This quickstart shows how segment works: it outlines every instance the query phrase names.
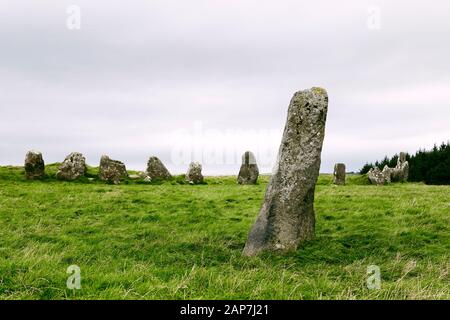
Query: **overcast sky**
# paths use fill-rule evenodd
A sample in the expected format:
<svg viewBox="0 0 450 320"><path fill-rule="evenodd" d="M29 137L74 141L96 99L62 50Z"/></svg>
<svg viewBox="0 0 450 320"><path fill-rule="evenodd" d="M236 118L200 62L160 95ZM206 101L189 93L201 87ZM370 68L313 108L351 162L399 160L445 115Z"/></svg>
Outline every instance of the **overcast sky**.
<svg viewBox="0 0 450 320"><path fill-rule="evenodd" d="M450 4L449 0L419 1L379 1L349 0L345 1L255 0L130 0L126 1L2 0L0 6L0 165L23 163L26 150L35 149L43 152L46 163L59 162L71 151L82 151L90 165L97 165L102 154L125 162L129 169L144 170L149 156L155 155L161 158L173 173L184 173L190 160L202 161L205 174L237 174L241 154L247 150L254 151L262 172L270 172L278 150L290 100L295 91L316 86L325 87L329 95L329 110L322 160L322 172L331 172L335 162L345 162L349 170L359 170L363 164L403 150L411 152L450 139ZM76 29L76 11L68 11L69 5L76 5L81 11L80 30Z"/></svg>

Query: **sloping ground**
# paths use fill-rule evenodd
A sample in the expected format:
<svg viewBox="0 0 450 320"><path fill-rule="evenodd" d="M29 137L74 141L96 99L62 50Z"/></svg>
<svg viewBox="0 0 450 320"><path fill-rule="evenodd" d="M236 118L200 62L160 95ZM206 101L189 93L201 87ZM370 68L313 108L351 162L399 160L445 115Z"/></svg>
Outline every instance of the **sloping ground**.
<svg viewBox="0 0 450 320"><path fill-rule="evenodd" d="M147 184L131 182L117 186L103 184L95 179L69 183L54 180L55 165L47 168L50 175L45 181L24 181L21 168L0 167L0 299L215 299L450 299L450 187L415 184L400 184L382 187L366 185L364 176L351 176L348 186L338 187L332 185L330 176L321 176L316 191L317 237L294 253L282 256L269 254L254 258L241 257L241 253L249 230L258 213L268 178L263 176L257 186L238 186L234 177L208 178L205 185L193 186L182 184L182 177L176 177L171 182ZM69 290L66 286L67 277L66 270L71 264L81 267L81 290ZM371 265L379 265L381 273L381 290L369 290L366 285L367 269ZM95 169L90 167L90 176L95 178Z"/></svg>

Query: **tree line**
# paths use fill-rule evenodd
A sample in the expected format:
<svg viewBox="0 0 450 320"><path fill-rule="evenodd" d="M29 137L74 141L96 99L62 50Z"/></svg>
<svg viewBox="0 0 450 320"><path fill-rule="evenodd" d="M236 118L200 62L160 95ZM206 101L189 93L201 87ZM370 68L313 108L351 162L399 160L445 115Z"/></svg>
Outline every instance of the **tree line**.
<svg viewBox="0 0 450 320"><path fill-rule="evenodd" d="M430 150L421 149L413 155L407 154L406 159L409 163L410 168L409 173L409 181L416 182L424 182L427 184L433 184L437 185L444 184L450 184L450 142L443 143L439 146L436 145ZM366 163L360 171L361 174L366 174L371 168L376 167L383 169L385 165L392 167L396 166L399 155L397 154L390 158L386 157L381 161L377 161L374 163Z"/></svg>

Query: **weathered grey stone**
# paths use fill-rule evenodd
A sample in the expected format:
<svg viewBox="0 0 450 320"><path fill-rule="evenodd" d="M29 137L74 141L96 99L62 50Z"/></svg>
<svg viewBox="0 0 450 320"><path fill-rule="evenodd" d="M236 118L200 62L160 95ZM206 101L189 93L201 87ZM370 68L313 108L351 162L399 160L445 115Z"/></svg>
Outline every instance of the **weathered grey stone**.
<svg viewBox="0 0 450 320"><path fill-rule="evenodd" d="M202 166L200 163L196 162L192 162L189 166L188 170L186 174L186 181L190 183L191 184L196 184L203 183L204 178L202 174Z"/></svg>
<svg viewBox="0 0 450 320"><path fill-rule="evenodd" d="M37 151L29 151L26 155L24 168L25 166L25 175L27 179L39 179L44 177L45 173L45 164L43 158L42 153Z"/></svg>
<svg viewBox="0 0 450 320"><path fill-rule="evenodd" d="M334 169L334 176L333 174L334 180L334 184L339 185L345 185L346 181L346 168L345 164L341 163L336 163Z"/></svg>
<svg viewBox="0 0 450 320"><path fill-rule="evenodd" d="M393 169L385 165L385 166L382 171L382 175L383 175L385 180L385 184L387 184L391 183L391 178L393 170Z"/></svg>
<svg viewBox="0 0 450 320"><path fill-rule="evenodd" d="M406 162L406 153L402 152L401 152L395 168L393 170L392 168L391 180L394 182L406 182L408 181L409 173L409 164L407 160Z"/></svg>
<svg viewBox="0 0 450 320"><path fill-rule="evenodd" d="M144 172L140 171L142 172L139 172L139 176L141 180L142 179L145 182L150 182L152 181L151 176L150 178L146 171Z"/></svg>
<svg viewBox="0 0 450 320"><path fill-rule="evenodd" d="M99 173L99 176L101 180L109 182L116 184L119 184L122 179L129 177L125 166L122 162L115 160L110 159L108 156L105 155L101 157Z"/></svg>
<svg viewBox="0 0 450 320"><path fill-rule="evenodd" d="M381 172L378 168L374 168L369 171L368 174L369 181L373 184L379 185L383 185L388 184L392 182L407 182L409 173L409 164L406 160L406 154L401 152L395 168L390 168L386 165Z"/></svg>
<svg viewBox="0 0 450 320"><path fill-rule="evenodd" d="M251 184L255 184L257 181L259 174L259 170L256 161L256 159L253 153L249 151L248 151L243 154L242 159L242 163L238 176L238 183L246 185Z"/></svg>
<svg viewBox="0 0 450 320"><path fill-rule="evenodd" d="M328 106L328 94L323 88L313 88L295 93L290 103L287 119L275 169L270 179L259 215L251 230L243 254L248 255L255 255L264 251L282 251L295 250L303 242L314 238L315 230L314 195L316 183L318 178L321 161L321 156Z"/></svg>
<svg viewBox="0 0 450 320"><path fill-rule="evenodd" d="M86 161L84 156L81 153L75 152L67 156L64 161L59 168L58 172L56 174L56 178L63 180L75 180L85 175L86 171Z"/></svg>
<svg viewBox="0 0 450 320"><path fill-rule="evenodd" d="M147 172L145 171L139 171L138 174L139 175L141 179L146 179L144 178L148 177Z"/></svg>
<svg viewBox="0 0 450 320"><path fill-rule="evenodd" d="M390 183L391 182L390 178L391 174L391 169L387 166L385 166L382 172L378 167L375 167L369 170L368 174L368 178L371 183L375 185L385 185Z"/></svg>
<svg viewBox="0 0 450 320"><path fill-rule="evenodd" d="M168 170L161 161L161 160L156 157L150 157L148 161L146 174L151 178L149 179L163 180L170 179L171 175Z"/></svg>
<svg viewBox="0 0 450 320"><path fill-rule="evenodd" d="M150 182L151 182L151 178L144 172L139 172L135 174L129 174L128 176L129 180L141 181Z"/></svg>
<svg viewBox="0 0 450 320"><path fill-rule="evenodd" d="M144 180L148 178L150 179L149 181L151 181L151 179L148 176L146 172L138 171L140 172L138 172L134 174L129 174L128 177L131 180Z"/></svg>

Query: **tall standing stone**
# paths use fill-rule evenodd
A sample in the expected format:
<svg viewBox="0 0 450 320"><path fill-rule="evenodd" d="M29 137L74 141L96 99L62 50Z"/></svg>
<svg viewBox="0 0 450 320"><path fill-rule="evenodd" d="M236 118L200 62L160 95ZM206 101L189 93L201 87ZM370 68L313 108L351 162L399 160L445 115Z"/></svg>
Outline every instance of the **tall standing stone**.
<svg viewBox="0 0 450 320"><path fill-rule="evenodd" d="M345 164L341 163L337 163L334 168L334 184L339 185L345 185L346 181L346 168Z"/></svg>
<svg viewBox="0 0 450 320"><path fill-rule="evenodd" d="M75 152L70 154L69 154L59 168L58 172L56 174L56 178L63 180L75 180L85 175L86 171L86 161L84 156L81 153Z"/></svg>
<svg viewBox="0 0 450 320"><path fill-rule="evenodd" d="M295 93L290 103L287 119L275 169L270 179L259 215L250 232L244 251L244 255L255 255L263 251L284 251L295 250L303 242L314 238L315 230L314 195L316 182L318 178L321 161L321 156L328 106L328 94L323 88L313 88Z"/></svg>
<svg viewBox="0 0 450 320"><path fill-rule="evenodd" d="M394 182L406 182L408 181L409 173L409 164L407 160L406 162L406 153L402 152L401 152L398 159L396 167L392 169L391 180Z"/></svg>
<svg viewBox="0 0 450 320"><path fill-rule="evenodd" d="M159 158L155 157L150 157L147 164L147 172L146 170L147 175L150 179L163 180L170 179L171 175L168 170L164 165Z"/></svg>
<svg viewBox="0 0 450 320"><path fill-rule="evenodd" d="M27 179L39 179L44 177L45 173L45 164L43 158L42 153L37 151L29 151L26 155L24 167L25 167L25 175Z"/></svg>
<svg viewBox="0 0 450 320"><path fill-rule="evenodd" d="M256 161L256 159L253 153L249 151L246 151L242 157L242 163L238 176L238 183L243 185L254 184L256 183L259 175L259 170Z"/></svg>
<svg viewBox="0 0 450 320"><path fill-rule="evenodd" d="M203 183L204 179L203 175L202 174L202 166L200 163L196 162L192 162L189 166L186 176L186 181L191 184L198 184Z"/></svg>
<svg viewBox="0 0 450 320"><path fill-rule="evenodd" d="M122 179L129 177L125 166L122 162L115 160L110 159L107 155L103 155L100 161L99 176L101 180L109 182L116 184L119 184Z"/></svg>

